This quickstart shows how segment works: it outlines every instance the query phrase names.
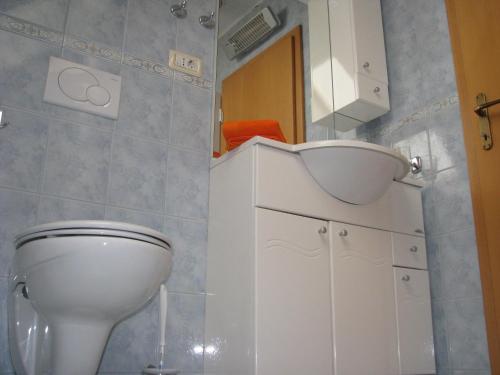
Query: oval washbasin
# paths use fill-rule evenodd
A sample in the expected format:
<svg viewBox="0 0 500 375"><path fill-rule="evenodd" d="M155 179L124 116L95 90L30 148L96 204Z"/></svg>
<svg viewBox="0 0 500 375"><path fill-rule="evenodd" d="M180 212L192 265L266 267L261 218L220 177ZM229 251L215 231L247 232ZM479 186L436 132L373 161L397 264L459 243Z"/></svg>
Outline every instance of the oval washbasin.
<svg viewBox="0 0 500 375"><path fill-rule="evenodd" d="M309 172L320 186L334 197L346 202L354 204L368 204L378 199L387 191L393 180L399 180L406 176L409 171L409 164L407 159L397 151L381 146L361 141L343 140L332 140L304 143L295 146L295 151L299 153Z"/></svg>

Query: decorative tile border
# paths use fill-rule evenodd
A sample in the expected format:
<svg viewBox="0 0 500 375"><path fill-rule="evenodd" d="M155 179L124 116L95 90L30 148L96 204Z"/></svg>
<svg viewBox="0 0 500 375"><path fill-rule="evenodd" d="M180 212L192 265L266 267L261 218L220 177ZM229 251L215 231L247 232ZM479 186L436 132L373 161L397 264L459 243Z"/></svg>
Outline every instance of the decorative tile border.
<svg viewBox="0 0 500 375"><path fill-rule="evenodd" d="M63 33L32 23L0 13L0 29L22 35L31 38L57 45L61 47L63 40Z"/></svg>
<svg viewBox="0 0 500 375"><path fill-rule="evenodd" d="M120 49L112 47L93 41L87 40L71 35L66 34L26 21L0 13L0 29L18 34L30 38L54 44L96 57L112 61L121 64L134 67L145 71L152 74L156 74L164 77L187 83L200 88L207 89L212 89L212 82L202 78L191 76L187 74L175 71L166 65L143 58L125 54L123 56Z"/></svg>
<svg viewBox="0 0 500 375"><path fill-rule="evenodd" d="M119 49L111 47L92 41L90 41L75 37L71 35L65 35L63 45L64 47L73 49L83 53L88 54L93 56L110 60L120 63L121 61L121 52Z"/></svg>
<svg viewBox="0 0 500 375"><path fill-rule="evenodd" d="M396 122L390 125L385 127L380 133L380 135L385 135L399 129L412 123L414 123L424 119L429 119L433 113L437 113L450 107L458 104L459 100L458 95L453 95L448 97L440 99L426 107L420 109L407 116L400 119Z"/></svg>
<svg viewBox="0 0 500 375"><path fill-rule="evenodd" d="M145 59L128 55L124 55L122 63L125 65L131 66L140 69L144 70L150 73L153 73L161 75L165 77L172 78L174 72L170 68L162 64L158 63Z"/></svg>
<svg viewBox="0 0 500 375"><path fill-rule="evenodd" d="M190 75L175 71L174 74L176 80L188 83L201 88L208 89L212 88L212 82L199 77L192 76Z"/></svg>

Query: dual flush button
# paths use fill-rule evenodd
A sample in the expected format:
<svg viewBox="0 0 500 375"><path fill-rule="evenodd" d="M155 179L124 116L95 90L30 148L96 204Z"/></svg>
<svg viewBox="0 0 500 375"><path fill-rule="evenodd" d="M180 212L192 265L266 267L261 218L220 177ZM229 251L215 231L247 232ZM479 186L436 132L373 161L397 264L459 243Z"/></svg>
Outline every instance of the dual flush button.
<svg viewBox="0 0 500 375"><path fill-rule="evenodd" d="M85 102L89 102L94 105L99 106L106 106L110 101L111 95L107 89L101 86L99 80L90 72L84 69L76 67L65 68L59 75L58 82L61 91L67 96L76 101Z"/></svg>
<svg viewBox="0 0 500 375"><path fill-rule="evenodd" d="M110 73L106 72L84 65L65 60L55 57L51 57L49 67L44 96L44 101L76 110L90 113L113 119L118 119L121 86L121 77Z"/></svg>

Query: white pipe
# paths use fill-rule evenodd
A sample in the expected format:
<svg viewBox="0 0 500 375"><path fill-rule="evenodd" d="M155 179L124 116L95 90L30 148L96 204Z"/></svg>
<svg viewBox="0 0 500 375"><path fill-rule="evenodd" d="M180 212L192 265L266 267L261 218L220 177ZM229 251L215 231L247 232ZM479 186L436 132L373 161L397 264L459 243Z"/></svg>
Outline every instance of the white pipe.
<svg viewBox="0 0 500 375"><path fill-rule="evenodd" d="M167 285L164 283L160 285L160 310L159 317L160 329L159 352L159 367L160 369L164 368L164 364L166 348L166 326L167 322L168 294Z"/></svg>

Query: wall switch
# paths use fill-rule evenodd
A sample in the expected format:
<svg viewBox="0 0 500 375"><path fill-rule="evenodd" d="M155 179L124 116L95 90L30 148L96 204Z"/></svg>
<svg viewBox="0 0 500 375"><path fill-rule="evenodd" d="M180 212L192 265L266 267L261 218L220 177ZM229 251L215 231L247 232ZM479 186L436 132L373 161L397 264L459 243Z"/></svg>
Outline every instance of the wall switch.
<svg viewBox="0 0 500 375"><path fill-rule="evenodd" d="M175 70L183 72L194 76L201 77L202 73L202 63L201 59L178 51L170 50L169 55L169 67Z"/></svg>

